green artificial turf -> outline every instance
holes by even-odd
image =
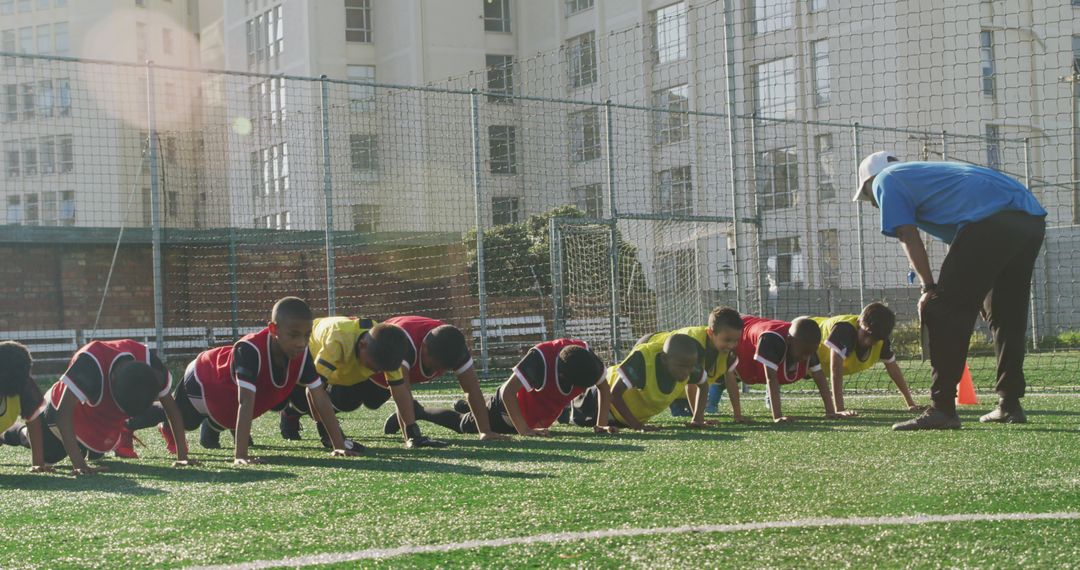
[[[758,422],[748,426],[730,424],[725,400],[721,426],[701,432],[682,427],[682,420],[662,415],[663,431],[602,436],[583,429],[557,425],[554,438],[485,443],[423,423],[426,433],[452,441],[452,448],[406,451],[398,438],[380,434],[389,408],[343,415],[346,432],[371,448],[367,458],[329,458],[319,445],[309,422],[300,442],[281,441],[273,415],[255,422],[256,453],[270,461],[266,466],[232,467],[229,450],[205,451],[188,435],[200,467],[173,469],[156,430],[140,432],[147,445],[140,460],[104,459],[113,472],[89,478],[28,474],[29,450],[0,448],[0,487],[7,515],[0,524],[0,567],[166,567],[272,559],[406,545],[424,545],[570,531],[762,522],[824,517],[1080,511],[1080,396],[1044,393],[1025,400],[1031,423],[1011,426],[978,424],[977,415],[990,408],[991,397],[980,393],[982,405],[960,410],[965,427],[957,432],[893,433],[889,424],[910,417],[896,397],[849,397],[849,407],[863,413],[856,420],[828,421],[821,417],[821,401],[789,393],[783,409],[797,421],[785,427],[769,424],[760,393],[744,396],[744,410]],[[834,566],[1065,567],[1080,560],[1080,520],[946,523],[899,527],[815,528],[624,538],[481,549],[344,564],[392,567],[468,566],[521,567],[805,567],[813,563]],[[423,390],[420,399],[457,397],[450,391]]]

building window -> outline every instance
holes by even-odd
[[[0,15],[6,15],[13,14],[15,7],[15,0],[0,0]]]
[[[55,54],[63,56],[70,54],[70,42],[67,21],[54,24],[53,30],[55,46],[54,45]]]
[[[821,284],[823,288],[836,290],[840,288],[840,246],[838,229],[819,230],[820,267],[821,278]]]
[[[38,194],[24,194],[23,224],[28,225],[38,225],[40,221],[39,202]]]
[[[57,166],[59,173],[71,173],[74,169],[74,160],[73,139],[71,135],[56,136]]]
[[[763,210],[770,210],[784,208],[794,205],[798,184],[798,171],[796,151],[795,147],[788,147],[758,153],[757,170],[757,182],[760,205]]]
[[[828,5],[827,0],[810,0],[809,4],[810,8],[810,12],[814,13],[823,11],[827,9]]]
[[[275,176],[274,181],[274,191],[282,195],[289,190],[289,167],[288,146],[286,142],[273,147],[274,171]]]
[[[354,172],[372,172],[376,170],[377,166],[377,137],[373,135],[350,134],[350,149],[351,167]]]
[[[279,5],[247,21],[245,27],[249,69],[254,68],[260,64],[267,62],[277,63],[277,59],[282,53],[283,49],[284,23],[282,7]]]
[[[9,196],[7,202],[7,224],[12,225],[18,225],[22,223],[23,219],[23,213],[21,201],[21,196],[15,195],[13,196]]]
[[[51,53],[53,44],[52,31],[52,26],[48,24],[37,26],[36,32],[37,36],[37,53],[40,55],[47,55]]]
[[[33,54],[34,40],[34,31],[32,27],[24,27],[19,29],[19,52],[23,54]],[[30,60],[24,60],[24,64],[29,64]]]
[[[484,30],[490,32],[511,32],[510,4],[510,0],[483,0],[483,10]]]
[[[771,285],[800,286],[803,282],[803,261],[798,237],[789,237],[769,240],[765,240],[766,263],[768,275]]]
[[[513,81],[513,57],[508,55],[490,55],[486,56],[487,91],[488,89],[487,101],[495,103],[512,103],[513,99],[505,96],[514,94]]]
[[[754,67],[755,96],[755,110],[761,118],[782,118],[794,116],[796,109],[796,93],[794,60],[790,56],[761,64]]]
[[[53,85],[51,80],[39,81],[36,90],[36,115],[43,118],[52,117],[53,113],[54,97]]]
[[[371,4],[370,0],[345,0],[346,34],[346,42],[372,43],[372,29]]]
[[[162,48],[163,54],[168,55],[173,55],[173,37],[172,30],[163,27],[162,32]]]
[[[819,199],[823,201],[835,199],[837,195],[836,184],[838,172],[838,164],[831,134],[815,135],[815,145],[817,169],[817,182]]]
[[[376,89],[374,85],[364,85],[350,84],[348,88],[350,109],[353,112],[367,112],[373,110],[376,94]],[[374,83],[375,79],[375,67],[367,65],[347,65],[347,78],[351,81]]]
[[[70,80],[66,79],[56,79],[55,101],[56,103],[56,115],[59,117],[71,117],[71,99]]]
[[[56,144],[54,138],[50,136],[40,138],[38,153],[39,157],[41,174],[52,174],[56,172]]]
[[[754,0],[753,7],[752,34],[763,34],[791,28],[793,24],[793,0]]]
[[[372,233],[377,231],[381,220],[381,215],[380,206],[376,204],[355,204],[351,206],[352,214],[353,231],[361,233]]]
[[[1074,81],[1072,83],[1074,94],[1076,97],[1080,98],[1080,35],[1073,35],[1072,40],[1073,59],[1072,72]],[[1074,5],[1078,0],[1074,0]]]
[[[515,197],[505,197],[501,198],[492,198],[492,223],[496,226],[517,223],[520,218],[520,199]]]
[[[601,218],[603,215],[603,200],[602,185],[597,183],[572,188],[572,192],[575,206],[591,218]]]
[[[987,156],[987,166],[996,170],[1000,170],[1002,165],[1001,163],[1000,140],[1000,127],[996,125],[991,125],[987,124],[985,129]]]
[[[18,11],[21,13],[27,13],[32,11],[32,0],[18,0]]]
[[[5,143],[4,155],[5,157],[5,170],[7,178],[16,178],[20,176],[21,172],[21,163],[20,165],[21,153],[20,144],[16,141],[10,141]]]
[[[691,173],[689,165],[657,172],[655,176],[654,193],[654,209],[657,213],[675,216],[691,215],[693,207]]]
[[[679,2],[652,12],[653,50],[654,63],[662,64],[685,59],[687,55],[687,38],[688,34],[687,19],[687,10],[685,2]]]
[[[512,126],[488,126],[490,165],[490,172],[497,174],[517,174],[516,146],[516,128]]]
[[[283,52],[284,28],[283,7],[279,5],[266,13],[271,16],[268,32],[270,55],[271,59],[280,58]],[[286,211],[285,215],[287,219],[289,215]]]
[[[567,17],[589,9],[594,6],[594,0],[565,0],[565,12]]]
[[[572,162],[582,162],[597,159],[600,155],[600,126],[599,113],[597,109],[593,108],[582,111],[574,112],[569,114],[569,125],[571,137],[570,154]]]
[[[65,226],[74,226],[76,218],[76,204],[74,191],[61,191],[58,211],[58,225]]]
[[[981,88],[983,95],[991,97],[995,96],[995,60],[993,44],[993,32],[985,30],[980,32],[980,44],[981,66],[982,73],[981,78]]]
[[[814,95],[814,101],[816,106],[821,106],[827,104],[830,100],[829,46],[828,40],[811,41],[812,71],[813,75]]]
[[[38,174],[38,162],[37,143],[35,139],[27,139],[22,142],[22,176],[30,176]]]
[[[19,116],[19,97],[17,84],[6,84],[3,89],[3,117],[5,122],[14,122],[18,120]]]
[[[20,94],[22,101],[22,119],[27,120],[34,119],[36,115],[36,108],[35,83],[23,83],[20,88]]]
[[[259,151],[252,151],[249,156],[250,183],[253,197],[257,197],[263,194],[262,162]]]
[[[53,226],[57,225],[57,192],[53,191],[41,192],[40,215],[41,225],[48,226]]]
[[[653,106],[659,110],[654,113],[654,136],[655,144],[660,145],[672,144],[689,139],[689,116],[688,85],[685,84],[653,92]]]
[[[17,43],[15,30],[4,30],[0,36],[2,36],[2,40],[0,40],[0,49],[6,52],[13,53],[17,51]],[[8,57],[4,59],[4,67],[13,67],[15,64],[15,57]]]
[[[570,39],[564,44],[568,73],[569,86],[573,89],[591,85],[597,81],[597,64],[596,59],[595,36],[594,32],[589,32]]]

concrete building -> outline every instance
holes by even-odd
[[[198,67],[197,6],[186,0],[4,0],[0,2],[0,48],[3,52],[131,62],[131,66],[77,64],[65,61],[6,57],[0,67],[0,102],[4,122],[2,134],[4,173],[0,180],[8,224],[59,226],[149,225],[149,162],[146,158],[148,115],[145,60],[152,60],[161,65]],[[189,133],[197,132],[202,107],[197,92],[178,82],[164,80],[156,83],[162,179],[163,214],[168,225],[191,225],[197,176],[196,141]]]

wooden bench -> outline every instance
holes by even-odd
[[[495,368],[507,368],[514,365],[533,345],[549,339],[545,320],[541,315],[529,316],[489,318],[486,322],[487,330],[489,365]],[[472,337],[474,341],[474,357],[479,357],[481,333],[480,319],[471,319]]]
[[[592,344],[596,341],[603,341],[609,345],[611,341],[611,323],[609,318],[586,318],[582,319],[572,319],[565,322],[565,333],[567,337],[584,340]],[[619,325],[620,340],[622,344],[631,344],[635,341],[630,324],[627,319],[621,319]]]

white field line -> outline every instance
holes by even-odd
[[[443,394],[413,394],[414,398],[418,401],[425,403],[450,403],[464,399],[464,394],[459,395]],[[897,392],[896,394],[881,394],[845,395],[845,401],[895,399],[902,404],[902,396]],[[1073,398],[1080,397],[1080,391],[1075,392],[1039,392],[1026,394],[1025,399],[1029,398],[1050,397]],[[783,401],[794,401],[809,400],[820,401],[820,396],[807,394],[782,395]],[[764,399],[765,391],[753,391],[749,393],[740,394],[744,398],[751,398]],[[985,396],[988,405],[993,405],[997,396],[989,392],[985,393],[979,392],[980,395]],[[912,395],[917,398],[927,398],[927,394],[916,394]]]
[[[799,528],[838,527],[904,526],[944,523],[1009,521],[1080,520],[1080,512],[1058,512],[1054,513],[983,513],[940,515],[918,515],[883,517],[818,518],[750,523],[647,528],[627,528],[555,533],[430,545],[408,545],[392,548],[363,550],[346,553],[331,553],[272,560],[255,561],[230,565],[193,567],[202,570],[244,570],[334,564],[421,554],[442,553],[483,548],[496,548],[519,545],[549,544],[596,539],[700,533],[734,533],[765,530]]]

